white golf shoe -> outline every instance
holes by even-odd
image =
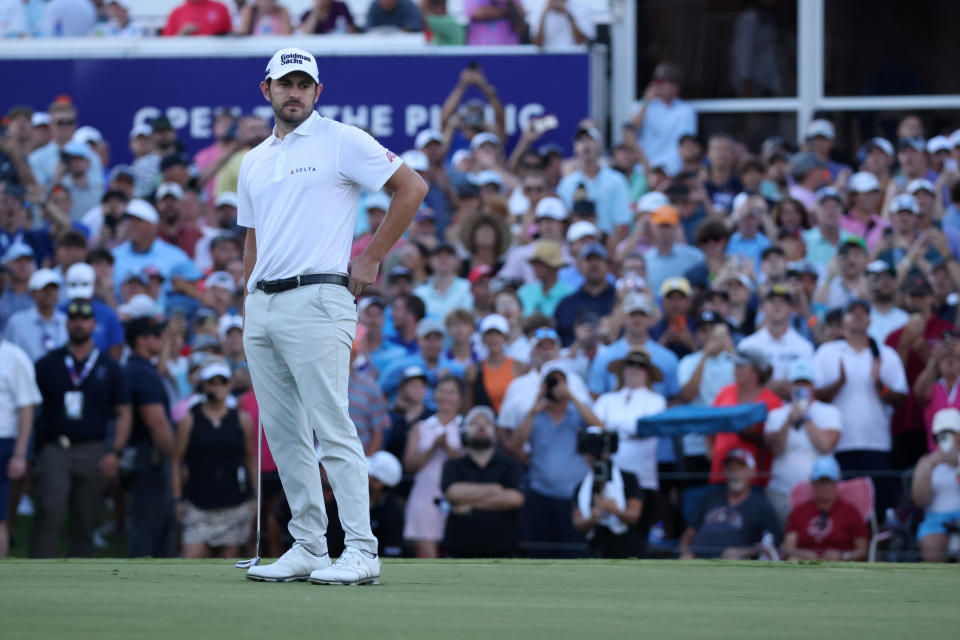
[[[331,566],[313,571],[310,575],[309,580],[312,584],[355,585],[375,585],[380,584],[380,561],[378,557],[370,558],[361,551],[348,547],[336,562]]]
[[[279,582],[302,581],[308,579],[312,572],[325,569],[331,566],[331,561],[329,555],[315,556],[297,542],[292,547],[273,563],[268,565],[259,565],[251,567],[246,574],[247,579],[256,581]]]

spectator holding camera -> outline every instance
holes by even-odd
[[[814,398],[814,381],[817,376],[810,358],[795,360],[790,366],[787,377],[792,388],[792,403],[772,410],[767,418],[764,429],[764,439],[773,456],[770,481],[766,489],[766,496],[781,522],[785,522],[790,511],[790,493],[794,486],[808,477],[815,461],[821,456],[830,455],[839,440],[842,430],[841,416],[837,408]]]
[[[796,506],[789,514],[783,546],[784,555],[790,560],[864,561],[868,558],[869,531],[861,514],[853,505],[837,496],[837,484],[840,479],[840,466],[833,457],[823,456],[815,459],[809,477],[813,487],[813,499]]]
[[[925,510],[925,518],[919,526],[917,537],[923,560],[929,562],[945,562],[950,530],[947,525],[960,525],[960,484],[957,479],[960,451],[957,438],[960,433],[960,411],[952,407],[940,410],[934,415],[932,428],[937,448],[919,460],[914,470],[911,494],[914,504]]]
[[[451,508],[446,524],[443,549],[452,557],[505,557],[517,554],[521,531],[520,511],[525,499],[521,489],[523,471],[522,466],[496,446],[495,414],[488,406],[477,406],[470,410],[464,419],[463,440],[466,455],[446,461],[442,468],[441,489]]]
[[[739,448],[727,450],[722,459],[722,463],[725,485],[711,488],[700,500],[693,519],[679,541],[680,559],[705,558],[744,559],[758,556],[763,550],[763,540],[768,532],[777,541],[781,535],[775,512],[761,494],[751,489],[756,473],[756,461],[750,450]]]
[[[526,443],[530,443],[530,463],[529,486],[523,513],[525,534],[531,556],[541,557],[558,555],[568,557],[574,554],[571,546],[583,541],[573,528],[571,519],[572,503],[571,497],[587,471],[587,465],[577,453],[576,443],[579,432],[589,426],[600,426],[604,424],[588,406],[569,391],[565,367],[560,362],[554,361],[544,365],[541,371],[542,379],[537,400],[512,435],[510,444],[513,451],[520,451]]]
[[[579,439],[577,448],[590,468],[575,495],[575,506],[573,512],[573,527],[587,537],[592,555],[605,558],[628,558],[642,555],[643,538],[638,526],[643,505],[643,494],[636,475],[623,470],[610,457],[617,452],[618,438],[613,434],[605,434],[602,428],[589,426]],[[656,439],[651,439],[655,448]]]

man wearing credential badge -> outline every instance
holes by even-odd
[[[68,344],[47,354],[36,362],[36,378],[43,400],[37,426],[35,517],[31,538],[30,553],[33,558],[57,556],[61,526],[69,508],[70,533],[69,556],[89,557],[93,555],[93,533],[100,520],[104,484],[116,476],[121,455],[129,437],[131,426],[130,393],[120,366],[94,346],[92,336],[96,323],[91,302],[74,299],[67,307]],[[113,420],[113,440],[107,441],[108,425]]]

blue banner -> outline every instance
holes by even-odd
[[[397,154],[413,147],[415,133],[429,127],[439,128],[440,106],[456,84],[461,70],[475,60],[505,105],[508,135],[514,141],[532,117],[555,113],[560,125],[536,143],[554,142],[569,150],[577,121],[589,115],[589,54],[477,55],[468,56],[427,56],[419,55],[351,56],[318,58],[323,91],[316,109],[323,115],[366,129]],[[0,114],[15,104],[28,104],[42,111],[60,94],[69,95],[77,107],[79,123],[100,129],[111,148],[111,164],[130,161],[128,134],[135,124],[146,123],[163,112],[170,119],[187,151],[195,152],[212,142],[213,110],[222,105],[272,118],[272,111],[258,89],[268,58],[142,58],[6,60],[0,67],[0,81],[6,89],[0,97]],[[473,86],[464,99],[482,96]]]

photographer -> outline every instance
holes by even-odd
[[[773,456],[770,481],[766,489],[766,496],[776,512],[781,523],[785,522],[790,511],[790,493],[795,485],[808,478],[817,457],[830,455],[840,438],[842,427],[839,410],[832,405],[814,399],[814,388],[815,370],[809,360],[802,359],[793,362],[788,371],[788,379],[792,386],[792,403],[769,412],[764,429],[764,439]]]
[[[467,455],[444,462],[440,486],[451,507],[451,512],[446,522],[444,545],[447,555],[454,557],[506,557],[516,555],[521,530],[520,510],[525,500],[520,488],[523,472],[521,465],[495,446],[494,412],[487,406],[479,406],[472,409],[464,419],[463,440]]]
[[[573,525],[576,530],[587,535],[592,556],[607,558],[627,558],[642,555],[642,536],[638,528],[643,502],[641,489],[636,475],[621,470],[611,457],[618,450],[618,434],[591,426],[578,438],[578,450],[590,467],[575,496],[576,503],[573,513]]]
[[[513,434],[509,445],[518,452],[529,439],[531,449],[529,485],[523,512],[525,535],[531,557],[572,556],[571,546],[583,541],[573,528],[570,515],[573,506],[571,497],[588,470],[586,463],[576,452],[577,434],[587,426],[600,426],[602,422],[589,407],[570,393],[567,382],[567,376],[561,364],[555,361],[543,365],[542,382],[537,400]]]

